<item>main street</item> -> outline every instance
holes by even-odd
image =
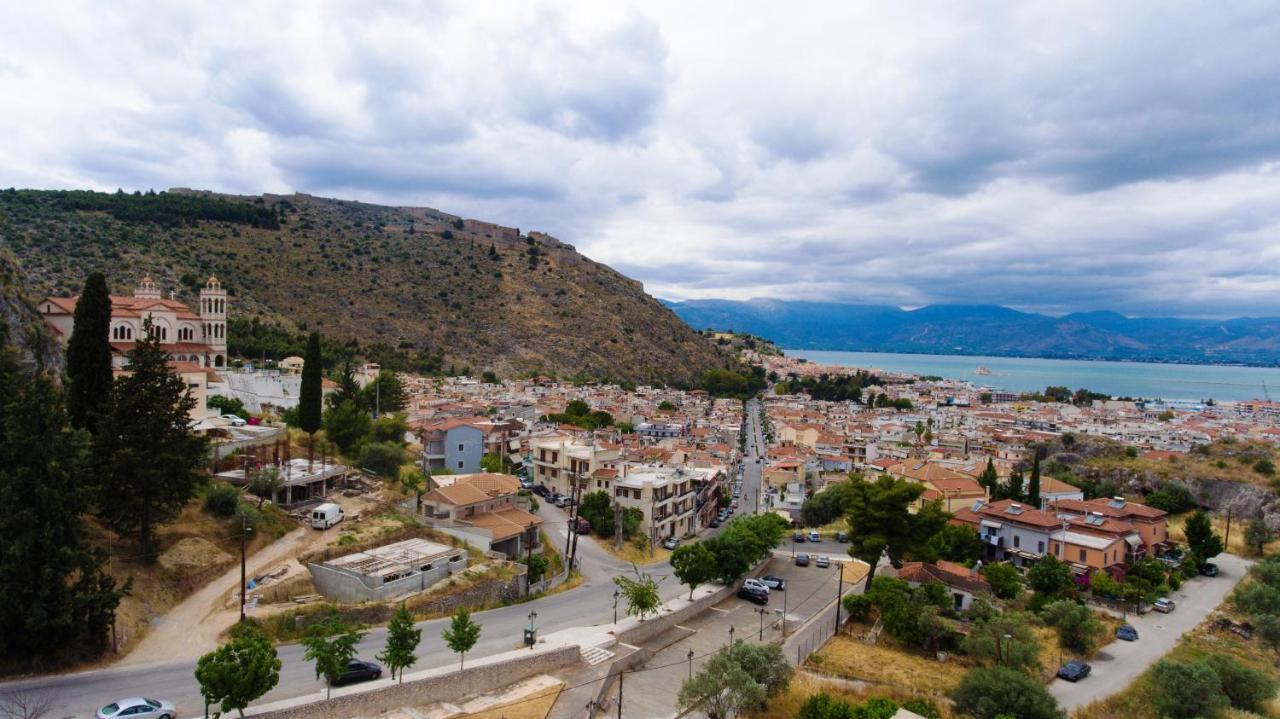
[[[579,561],[584,580],[582,585],[572,590],[527,602],[480,612],[472,616],[483,626],[479,642],[468,657],[488,656],[520,647],[530,612],[537,612],[536,625],[540,634],[576,627],[610,624],[614,616],[614,576],[632,571],[631,566],[615,559],[585,536],[578,543]],[[149,696],[173,700],[181,716],[196,716],[204,710],[194,674],[194,659],[156,664],[107,668],[0,683],[0,691],[19,689],[42,689],[54,697],[48,717],[86,716],[104,704],[124,696]],[[316,678],[313,664],[303,659],[304,650],[299,644],[284,644],[277,647],[282,664],[279,685],[258,702],[290,698],[322,691],[324,682]],[[751,511],[746,502],[760,489],[761,465],[755,461],[763,444],[757,403],[751,402],[747,414],[747,442],[741,511]],[[450,621],[446,618],[417,623],[423,631],[415,670],[455,664],[458,657],[447,649],[440,634]],[[688,592],[670,574],[670,563],[662,562],[640,568],[660,581],[660,590],[664,601]],[[562,550],[567,530],[567,516],[556,508],[545,505],[541,511],[552,541]],[[385,644],[386,628],[372,628],[359,645],[359,656],[372,660]]]

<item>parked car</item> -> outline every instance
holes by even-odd
[[[761,579],[749,578],[744,581],[743,586],[751,587],[751,588],[763,590],[767,593],[770,591],[770,587]]]
[[[550,490],[546,486],[542,485],[537,485],[532,488],[532,491],[536,494],[545,498],[550,498]]]
[[[1216,577],[1219,573],[1219,567],[1215,563],[1209,562],[1202,566],[1200,571],[1202,575],[1210,577]]]
[[[1132,626],[1128,624],[1123,624],[1116,628],[1115,635],[1117,638],[1125,641],[1137,641],[1139,637],[1138,631]]]
[[[708,525],[711,528],[716,528],[720,526],[722,522],[719,517],[711,519]]]
[[[176,712],[172,702],[140,697],[134,697],[116,701],[101,707],[96,714],[96,719],[114,719],[118,717],[137,717],[161,719],[174,719]]]
[[[808,554],[801,553],[795,556],[795,566],[808,566],[810,562],[810,558]]]
[[[817,543],[821,541],[821,537],[817,531],[810,531],[808,534],[808,541]]]
[[[557,507],[564,508],[571,506],[571,498],[567,496],[561,495],[557,495],[554,500],[554,503]]]
[[[1084,662],[1077,660],[1070,660],[1061,666],[1057,673],[1057,676],[1067,681],[1076,682],[1089,676],[1091,670],[1091,666]]]
[[[577,519],[576,530],[579,535],[590,534],[592,528],[588,520],[579,516]]]
[[[221,418],[233,426],[238,427],[245,426],[247,422],[245,419],[233,414],[222,414]]]
[[[767,591],[762,591],[759,587],[755,588],[744,585],[737,592],[738,597],[761,605],[769,603],[769,595]]]
[[[679,543],[680,539],[673,536],[666,539],[662,544],[663,547],[668,550],[674,550]]]
[[[1165,613],[1170,613],[1177,607],[1174,601],[1167,598],[1158,598],[1153,604],[1153,609],[1158,612]]]
[[[840,543],[847,543],[849,540],[847,533],[843,532],[836,532],[835,537],[836,541]]]
[[[759,580],[771,589],[781,591],[785,591],[786,583],[783,578],[771,575],[764,575]]]
[[[829,568],[830,564],[829,556],[823,555],[816,555],[815,560],[816,566],[820,568]]]
[[[794,533],[792,538],[794,543],[806,543],[806,534],[799,532]]]
[[[381,666],[374,662],[365,661],[356,659],[349,662],[346,670],[331,683],[336,686],[360,681],[375,680],[381,677],[382,671]]]

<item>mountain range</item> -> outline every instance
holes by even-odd
[[[143,276],[150,275],[164,291],[192,304],[204,278],[215,274],[231,294],[230,343],[232,351],[246,339],[240,327],[269,328],[292,337],[311,329],[349,347],[382,347],[399,356],[430,359],[436,366],[492,370],[505,377],[536,373],[601,380],[694,384],[706,369],[733,366],[733,360],[646,293],[642,285],[548,235],[461,217],[430,208],[392,207],[304,195],[236,196],[189,190],[137,194],[9,189],[0,192],[0,318],[15,328],[31,326],[28,299],[77,293],[89,272],[104,270],[113,294],[129,294]]]
[[[1111,311],[1082,312],[1056,317],[991,305],[933,305],[907,311],[896,306],[762,299],[740,301],[710,299],[662,302],[695,329],[732,329],[764,337],[784,348],[1081,359],[1280,365],[1280,318],[1240,318],[1225,320],[1166,318],[1133,318]]]

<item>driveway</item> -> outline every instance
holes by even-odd
[[[1114,641],[1105,647],[1091,663],[1092,675],[1076,684],[1055,678],[1048,688],[1065,710],[1070,710],[1108,697],[1123,690],[1152,664],[1173,649],[1182,635],[1196,627],[1227,597],[1239,580],[1243,578],[1252,562],[1224,553],[1214,560],[1221,570],[1217,577],[1198,577],[1184,583],[1180,590],[1170,595],[1177,605],[1174,612],[1167,614],[1153,612],[1140,616],[1130,616],[1128,620],[1139,632],[1140,638],[1137,642]]]

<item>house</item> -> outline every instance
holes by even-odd
[[[423,447],[423,458],[428,470],[446,469],[459,474],[468,474],[480,471],[480,462],[485,452],[486,432],[472,419],[448,418],[424,423],[415,423],[413,428],[418,435]]]
[[[1040,496],[1041,500],[1041,508],[1047,508],[1063,500],[1071,500],[1084,501],[1083,489],[1049,476],[1043,476],[1041,480]]]
[[[532,480],[562,495],[569,495],[573,492],[572,477],[585,484],[597,469],[617,469],[621,454],[617,448],[605,447],[560,432],[530,439],[530,453],[533,465]],[[592,478],[603,482],[597,489],[610,492],[609,484],[602,484],[606,478]]]
[[[925,490],[915,504],[917,510],[924,502],[933,501],[939,501],[947,512],[952,512],[954,507],[970,506],[976,501],[987,499],[987,492],[985,488],[973,479],[961,476],[951,478],[941,477],[920,482],[925,486]]]
[[[543,520],[518,506],[519,480],[508,474],[478,473],[433,478],[434,487],[422,497],[421,512],[428,525],[457,537],[482,550],[502,553],[512,560],[539,546],[539,530]]]
[[[805,482],[805,464],[802,460],[789,459],[771,463],[764,469],[763,478],[766,486],[771,487],[783,488],[790,484],[798,484],[803,486]]]
[[[673,536],[680,537],[697,531],[700,527],[698,510],[703,509],[710,494],[699,495],[699,488],[715,481],[715,476],[721,472],[716,469],[708,469],[653,466],[636,468],[624,466],[624,473],[613,481],[613,496],[616,503],[624,508],[637,508],[643,515],[639,530],[649,535],[652,541],[660,541]]]
[[[1136,541],[1130,536],[1131,551],[1135,558],[1153,557],[1164,553],[1170,546],[1167,524],[1168,512],[1136,502],[1127,501],[1122,497],[1088,499],[1065,499],[1055,502],[1052,509],[1059,514],[1072,516],[1074,525],[1082,523],[1087,527],[1103,527],[1115,532],[1121,532],[1128,536],[1136,529]],[[1105,517],[1108,521],[1099,522],[1096,517]]]
[[[937,582],[946,586],[953,599],[953,608],[957,611],[967,610],[972,604],[973,598],[991,595],[991,588],[988,582],[977,569],[966,567],[960,564],[939,559],[936,563],[916,562],[906,562],[898,572],[898,578],[907,582],[914,588],[928,582]]]
[[[354,603],[395,599],[421,591],[467,568],[467,552],[463,549],[450,547],[421,539],[410,539],[316,563],[308,564],[314,586],[319,593],[330,600],[345,603]]]
[[[962,508],[956,511],[952,523],[972,525],[978,532],[984,546],[984,558],[1011,562],[1016,566],[1028,566],[1049,553],[1072,566],[1077,574],[1088,574],[1101,569],[1116,576],[1122,576],[1127,562],[1140,557],[1133,549],[1142,547],[1138,530],[1129,522],[1097,514],[1079,515],[1039,509],[1011,500],[988,503],[978,502],[971,508]]]
[[[111,313],[109,335],[114,367],[118,369],[125,367],[125,355],[143,335],[144,322],[149,319],[161,343],[174,361],[209,368],[223,368],[227,361],[227,293],[217,278],[211,276],[199,294],[200,310],[194,313],[186,304],[172,298],[164,299],[155,282],[149,277],[144,277],[131,296],[111,296]],[[38,303],[38,310],[64,348],[69,341],[74,325],[74,313],[79,297],[48,297]]]

